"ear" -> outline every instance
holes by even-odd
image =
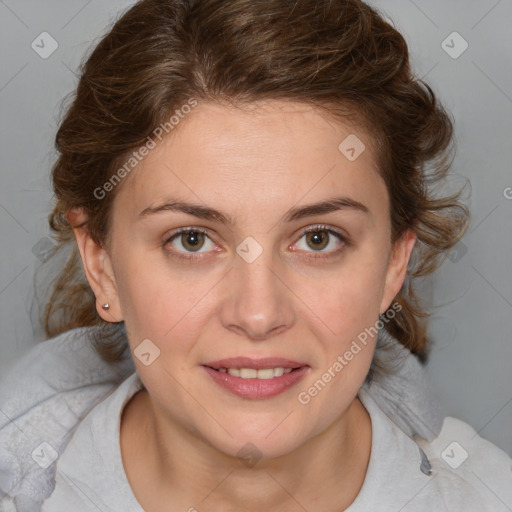
[[[387,269],[383,295],[380,307],[380,314],[383,314],[390,306],[392,301],[396,296],[400,290],[404,282],[406,277],[409,260],[416,241],[416,235],[412,229],[408,229],[394,244]]]
[[[76,241],[81,257],[86,277],[96,297],[96,308],[99,314],[105,321],[112,322],[121,322],[123,318],[120,308],[116,283],[110,256],[104,247],[97,244],[90,236],[86,226],[87,216],[81,208],[76,208],[67,212],[66,217],[73,229]],[[101,306],[108,303],[110,309],[104,310]]]

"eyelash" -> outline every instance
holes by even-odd
[[[351,243],[348,238],[338,231],[323,225],[316,225],[304,230],[299,237],[298,240],[309,233],[316,232],[320,232],[324,231],[337,237],[343,244],[341,248],[331,251],[326,254],[318,253],[305,256],[306,259],[315,260],[326,260],[337,256],[347,247],[351,246]],[[181,228],[164,241],[164,247],[182,234],[191,232],[204,234],[211,239],[208,235],[208,231],[202,228],[195,227],[191,226],[186,228]],[[192,263],[193,262],[205,258],[205,256],[198,255],[203,253],[198,253],[198,254],[190,253],[186,256],[177,251],[166,251],[174,258]]]

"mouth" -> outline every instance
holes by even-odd
[[[299,368],[284,368],[280,365],[275,368],[264,368],[257,370],[254,368],[218,368],[220,369],[213,368],[211,369],[223,373],[228,373],[233,377],[239,377],[242,379],[258,379],[265,380],[272,379],[275,377],[282,377],[285,373],[289,373]]]
[[[233,394],[248,399],[261,399],[273,397],[284,392],[292,387],[307,374],[310,368],[308,364],[281,358],[266,358],[262,359],[240,358],[231,358],[208,363],[201,365],[217,385]]]

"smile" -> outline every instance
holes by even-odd
[[[273,397],[285,392],[301,381],[310,370],[309,366],[295,361],[273,358],[256,360],[247,358],[235,358],[228,360],[223,360],[201,366],[207,373],[215,384],[231,394],[247,399],[264,399]]]
[[[283,374],[291,372],[293,370],[290,368],[277,367],[275,368],[258,369],[250,368],[219,368],[218,371],[222,373],[227,373],[234,377],[239,377],[243,379],[251,379],[253,378],[265,380],[271,379],[277,377],[281,377]]]

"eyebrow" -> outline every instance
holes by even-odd
[[[284,216],[284,222],[291,222],[315,215],[321,215],[343,210],[358,211],[371,216],[369,208],[362,203],[348,197],[336,197],[319,202],[303,206],[291,208]],[[179,200],[168,200],[157,206],[147,207],[139,213],[139,219],[145,218],[149,215],[160,213],[166,211],[182,212],[199,218],[204,220],[215,221],[230,226],[235,225],[234,218],[218,210],[203,205],[190,203]]]

